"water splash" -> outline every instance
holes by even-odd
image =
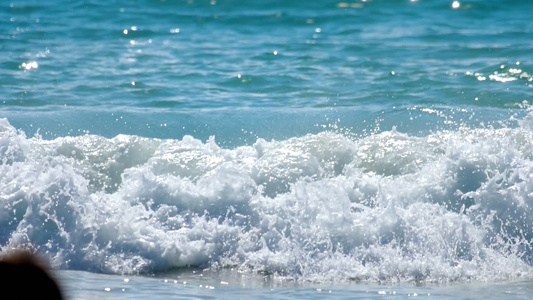
[[[528,124],[529,115],[515,128],[464,129],[437,132],[424,136],[412,136],[392,130],[357,139],[329,132],[276,141],[257,140],[253,145],[227,149],[219,147],[213,137],[204,143],[188,135],[181,140],[165,140],[122,135],[109,139],[94,135],[59,138],[47,141],[37,137],[28,138],[2,118],[0,124],[0,200],[3,208],[0,214],[0,246],[2,250],[18,247],[30,248],[49,256],[56,268],[118,273],[156,272],[190,265],[215,268],[230,267],[293,279],[320,281],[335,280],[440,282],[512,278],[531,275],[533,258],[533,199],[533,135]]]

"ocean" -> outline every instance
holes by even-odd
[[[0,5],[0,253],[26,248],[44,257],[70,299],[294,299],[349,299],[422,297],[436,299],[527,299],[533,290],[533,2],[524,0],[362,0],[270,1],[216,0],[52,1],[11,0]]]

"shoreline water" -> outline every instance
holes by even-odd
[[[57,274],[69,299],[76,300],[100,298],[115,299],[174,299],[291,299],[299,298],[320,299],[410,299],[414,297],[426,299],[528,299],[533,291],[533,284],[530,279],[521,279],[480,282],[460,282],[440,284],[341,283],[297,283],[290,281],[266,279],[259,275],[252,275],[245,273],[236,273],[229,275],[226,271],[223,276],[204,273],[200,271],[193,273],[188,273],[181,271],[179,275],[135,276],[94,274],[83,271],[58,271]]]

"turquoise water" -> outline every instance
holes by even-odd
[[[165,274],[190,268],[253,277],[254,289],[244,289],[238,284],[220,287],[228,294],[209,294],[209,289],[184,291],[192,298],[227,297],[232,293],[241,293],[243,298],[284,297],[323,297],[315,292],[324,285],[343,291],[341,296],[367,298],[366,289],[375,297],[385,283],[387,293],[398,286],[402,296],[419,287],[422,294],[439,287],[441,298],[471,297],[461,292],[482,283],[528,290],[533,270],[533,119],[531,108],[533,85],[533,1],[324,1],[157,1],[106,2],[14,1],[0,4],[0,253],[12,248],[30,248],[46,257],[70,290],[79,273],[88,278],[73,297],[95,290],[97,295],[110,295],[102,288],[105,275],[120,281],[127,275],[157,288]],[[294,283],[271,295],[259,274],[277,282]],[[126,298],[141,297],[145,292],[129,287]],[[216,274],[206,273],[213,287],[221,286]],[[165,295],[168,287],[162,284],[158,296]],[[446,290],[448,284],[464,287]]]
[[[285,138],[323,131],[323,125],[338,125],[358,134],[376,129],[377,123],[385,123],[379,130],[390,130],[394,125],[404,133],[446,128],[456,109],[477,110],[476,119],[507,120],[508,108],[527,100],[530,92],[531,4],[526,1],[470,1],[453,10],[451,1],[403,1],[345,2],[323,1],[285,3],[281,2],[197,1],[143,1],[132,3],[66,3],[22,1],[4,4],[2,15],[2,112],[16,128],[23,129],[30,137],[38,130],[44,138],[92,133],[111,138],[119,133],[178,139],[187,133],[203,140],[214,134],[223,143],[253,143],[256,138]],[[436,117],[419,110],[426,107],[442,110],[443,116]],[[451,120],[460,126],[465,120]]]

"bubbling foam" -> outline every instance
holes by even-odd
[[[277,141],[258,140],[252,145],[229,149],[220,148],[213,137],[204,143],[187,135],[181,140],[163,140],[122,135],[109,139],[94,135],[43,140],[38,137],[28,138],[4,120],[0,120],[0,229],[0,246],[2,251],[12,248],[30,248],[49,256],[55,268],[118,273],[156,272],[184,266],[229,267],[266,273],[285,278],[317,281],[346,280],[401,282],[406,281],[439,282],[502,279],[531,275],[533,260],[533,175],[533,135],[526,120],[517,128],[441,131],[422,137],[411,136],[393,130],[354,140],[343,135],[327,132]]]

